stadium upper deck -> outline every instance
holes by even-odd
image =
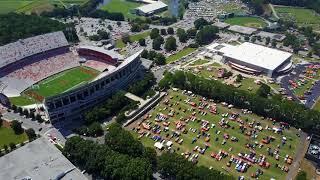
[[[67,40],[63,33],[64,32],[59,31],[59,32],[48,33],[43,35],[40,35],[20,40],[0,47],[0,68],[2,68],[12,63],[22,60],[27,57],[43,52],[51,50],[69,45]]]

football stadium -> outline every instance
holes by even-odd
[[[32,108],[32,104],[42,104],[45,110],[46,118],[54,122],[61,121],[67,119],[74,119],[79,118],[80,112],[93,106],[103,101],[119,89],[124,88],[138,76],[141,71],[141,66],[140,55],[142,50],[126,58],[119,54],[113,50],[107,50],[103,47],[87,46],[70,46],[63,32],[54,32],[46,34],[28,38],[11,43],[0,47],[0,91],[1,97],[5,97],[11,100],[15,99],[31,101],[28,105]]]

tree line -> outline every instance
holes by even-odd
[[[158,172],[166,178],[169,179],[214,179],[223,180],[232,179],[232,177],[221,173],[220,171],[212,170],[202,166],[196,166],[179,155],[174,153],[168,153],[166,152],[157,157],[156,151],[152,148],[143,146],[141,142],[137,140],[126,130],[122,129],[121,125],[114,123],[109,126],[109,129],[105,137],[105,144],[98,144],[92,141],[86,140],[79,137],[73,137],[68,139],[63,150],[63,154],[73,163],[81,169],[85,170],[96,178],[111,179],[152,179],[152,175],[154,172]]]
[[[259,91],[260,95],[251,93],[241,90],[229,85],[222,84],[221,82],[213,80],[209,80],[195,75],[191,73],[180,71],[173,73],[166,73],[165,77],[159,82],[159,87],[164,88],[175,87],[192,91],[197,94],[213,99],[220,102],[227,102],[234,105],[239,108],[244,109],[248,109],[261,116],[272,118],[278,121],[286,122],[295,127],[303,129],[305,132],[319,134],[320,112],[310,109],[308,109],[304,106],[295,102],[284,100],[277,96],[270,98],[266,98],[262,97],[264,93]],[[265,93],[268,90],[264,90]]]
[[[0,15],[0,45],[3,45],[22,39],[47,33],[58,31],[63,31],[65,34],[68,41],[72,42],[79,41],[73,24],[65,24],[55,20],[48,18],[35,15],[28,15],[22,14],[10,13],[8,14]]]

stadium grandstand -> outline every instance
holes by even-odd
[[[78,48],[70,47],[63,33],[64,32],[54,32],[17,41],[0,47],[0,92],[4,97],[13,98],[25,97],[32,100],[33,103],[42,104],[46,111],[47,118],[54,122],[68,118],[78,118],[80,114],[79,112],[91,107],[105,99],[118,90],[125,87],[137,77],[141,71],[141,66],[140,55],[142,50],[129,57],[125,58],[114,51],[92,46],[79,46]]]

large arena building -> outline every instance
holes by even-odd
[[[31,101],[35,104],[43,104],[45,116],[53,122],[61,121],[67,119],[76,119],[85,110],[101,102],[120,89],[124,88],[134,80],[140,73],[142,68],[140,58],[141,50],[126,58],[112,50],[108,50],[103,47],[86,46],[70,47],[63,33],[64,32],[54,32],[17,41],[0,47],[0,95],[8,97],[9,100],[16,99],[24,101]]]
[[[208,46],[207,47],[207,53],[212,54],[216,54],[222,57],[222,62],[226,63],[232,68],[244,73],[257,75],[261,74],[265,74],[269,77],[273,77],[287,72],[291,70],[292,66],[291,58],[292,54],[290,53],[274,49],[263,46],[246,42],[242,44],[237,46],[226,44],[222,44],[214,43]]]

